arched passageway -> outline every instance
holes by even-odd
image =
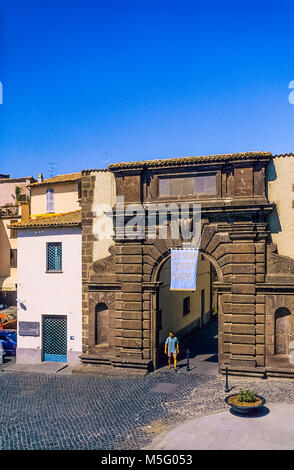
[[[174,331],[181,343],[181,351],[180,358],[185,357],[187,346],[193,355],[204,353],[214,356],[214,361],[217,361],[217,354],[218,350],[217,343],[217,293],[213,286],[215,281],[217,281],[217,274],[213,265],[205,254],[199,253],[197,268],[196,287],[196,291],[176,291],[170,290],[171,274],[171,261],[169,256],[165,259],[158,270],[157,279],[159,283],[159,288],[157,296],[156,322],[157,364],[159,367],[167,362],[164,353],[164,343],[170,331]],[[213,321],[213,326],[209,324]]]

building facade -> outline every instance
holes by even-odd
[[[21,204],[29,199],[29,184],[35,182],[34,177],[12,178],[7,175],[0,175],[0,303],[3,307],[16,306],[17,278],[17,232],[13,229],[9,229],[10,224],[19,221],[21,217]]]
[[[79,199],[79,193],[80,173],[68,175],[61,175],[45,180],[40,178],[39,182],[31,185],[30,214],[27,206],[23,204],[21,221],[10,226],[17,230],[19,267],[18,266],[17,313],[18,319],[16,361],[20,363],[38,363],[44,361],[52,361],[63,362],[72,364],[78,362],[82,349],[82,303],[81,252],[82,248],[81,223],[81,215]]]
[[[293,242],[293,236],[282,208],[283,201],[275,187],[276,179],[270,167],[275,166],[277,175],[285,171],[280,163],[284,157],[275,158],[268,152],[250,152],[245,153],[118,163],[109,165],[105,184],[114,217],[114,237],[109,241],[102,240],[106,251],[97,258],[95,250],[97,243],[97,215],[94,210],[94,202],[101,188],[99,182],[102,172],[93,170],[82,172],[82,223],[83,235],[82,258],[83,280],[83,350],[82,361],[84,365],[134,368],[143,371],[151,367],[158,367],[162,348],[161,343],[166,331],[179,320],[167,315],[164,333],[159,332],[162,328],[162,303],[164,299],[164,277],[167,272],[171,248],[183,248],[183,238],[168,236],[164,239],[157,237],[149,239],[143,227],[140,236],[129,238],[129,217],[124,211],[131,204],[140,205],[144,221],[154,204],[187,204],[189,217],[193,222],[192,207],[194,203],[201,204],[201,236],[200,253],[213,267],[216,273],[213,288],[217,295],[219,359],[219,369],[222,373],[227,368],[231,374],[282,376],[293,377],[294,369],[291,353],[294,337],[294,265],[293,252],[287,248],[279,231],[274,233],[273,225],[284,224]],[[153,231],[157,234],[161,225],[155,216]],[[102,216],[106,222],[111,219],[106,209]],[[122,202],[114,207],[114,196]],[[124,216],[123,224],[119,223],[122,212]],[[100,342],[99,331],[104,333]]]

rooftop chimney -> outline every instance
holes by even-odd
[[[43,182],[43,174],[41,173],[39,173],[38,178],[38,182]]]

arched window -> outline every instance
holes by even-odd
[[[95,345],[102,346],[108,346],[109,342],[109,311],[107,305],[104,303],[98,303],[95,308]]]
[[[291,313],[286,307],[281,307],[276,310],[275,315],[275,355],[288,355],[289,353],[288,348],[289,350],[290,332],[291,325],[290,321],[291,317]]]

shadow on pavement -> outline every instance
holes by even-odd
[[[263,406],[261,407],[255,411],[251,411],[250,413],[246,414],[242,414],[237,412],[232,409],[230,409],[230,413],[235,416],[241,418],[258,418],[263,417],[269,414],[270,412],[269,408],[265,407],[267,406]]]

